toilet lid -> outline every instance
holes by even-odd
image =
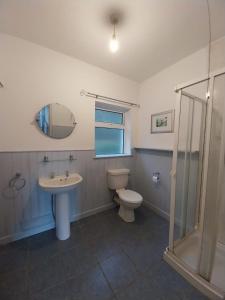
[[[143,199],[142,196],[138,193],[134,191],[130,190],[120,189],[122,190],[118,190],[117,192],[120,198],[121,199],[127,202],[132,203],[138,203],[142,202]]]

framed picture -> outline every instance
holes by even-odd
[[[151,115],[151,133],[169,133],[173,132],[174,122],[174,110],[171,110],[167,111]]]

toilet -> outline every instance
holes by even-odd
[[[109,189],[116,191],[116,195],[113,199],[120,205],[119,212],[119,216],[126,222],[134,222],[135,220],[134,209],[139,207],[142,203],[143,201],[143,197],[138,193],[132,190],[126,189],[128,182],[128,177],[130,173],[130,169],[111,169],[107,171],[108,179],[108,185]]]

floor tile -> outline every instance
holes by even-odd
[[[38,234],[33,236],[28,239],[28,246],[29,260],[28,258],[29,267],[32,268],[37,266],[45,262],[50,258],[58,254],[59,254],[59,245],[60,241],[56,238],[55,230],[50,230],[43,233]]]
[[[149,280],[153,278],[161,290],[161,294],[164,299],[172,300],[176,298],[176,299],[189,300],[200,299],[198,300],[208,299],[201,294],[193,287],[180,275],[171,268],[165,261],[161,261],[161,263],[157,264],[155,264],[154,268],[150,270],[147,272],[145,277],[150,279]]]
[[[9,292],[5,292],[1,293],[0,291],[0,299],[3,300],[30,300],[29,293],[27,292],[22,293],[18,294],[13,293]]]
[[[70,280],[68,282],[69,287],[70,291],[71,300],[109,300],[113,299],[114,295],[103,274],[99,266],[97,266],[81,276]]]
[[[113,237],[108,235],[108,236],[103,237],[98,239],[96,239],[89,244],[90,248],[95,254],[100,262],[114,255],[121,253],[121,249],[119,241],[117,240],[115,236]]]
[[[96,256],[92,250],[85,247],[81,247],[81,245],[77,245],[77,246],[67,251],[62,253],[61,255],[66,278],[74,277],[86,272],[91,268],[92,268],[98,264],[98,261]]]
[[[65,283],[65,282],[61,284],[48,289],[43,292],[39,292],[41,293],[31,295],[29,300],[70,300],[70,295],[68,283]]]
[[[38,292],[43,291],[60,283],[64,281],[65,279],[65,274],[63,266],[63,264],[61,256],[54,256],[54,257],[47,260],[46,262],[42,263],[34,268],[30,269],[28,273],[28,284],[29,290],[31,294]]]
[[[118,300],[140,300],[138,299],[145,300],[164,300],[164,299],[158,286],[154,280],[150,281],[146,280],[146,278],[142,276],[133,283],[122,290],[116,295]]]
[[[89,217],[71,224],[71,238],[65,241],[56,240],[55,230],[50,230],[16,242],[0,247],[0,300],[7,300],[114,300],[143,300],[147,299],[168,300],[203,300],[207,299],[167,264],[163,260],[163,253],[168,243],[168,222],[144,207],[140,207],[135,211],[137,220],[133,223],[126,223],[118,215],[118,207]]]
[[[23,297],[26,299],[28,292],[27,271],[26,268],[25,270],[19,270],[5,274],[0,274],[0,299],[4,300],[9,299],[22,299]]]
[[[0,245],[0,255],[8,252],[14,249],[15,250],[20,249],[27,250],[28,246],[28,238],[26,238],[16,241],[14,241],[5,245]]]
[[[153,238],[141,238],[129,243],[122,244],[122,247],[125,252],[129,257],[135,265],[138,271],[143,273],[149,270],[156,261],[159,262],[162,260],[163,252],[166,249],[163,249],[155,242]]]
[[[2,274],[6,272],[15,271],[19,269],[23,269],[26,264],[27,264],[28,260],[28,251],[26,247],[16,247],[12,246],[12,247],[9,246],[6,252],[5,250],[0,253],[0,274]]]
[[[131,283],[136,279],[138,275],[135,268],[133,264],[130,260],[125,254],[121,252],[120,254],[111,257],[107,259],[100,263],[101,266],[103,271],[113,290],[116,292],[121,289],[124,288]]]
[[[105,222],[103,217],[101,218],[95,217],[95,219],[91,222],[89,222],[83,225],[81,228],[82,235],[86,238],[85,239],[89,241],[89,242],[94,240],[97,239],[102,238],[113,232],[114,228],[113,229],[113,225],[111,225],[109,221]]]

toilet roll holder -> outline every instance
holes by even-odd
[[[153,172],[153,174],[152,179],[154,183],[159,183],[160,181],[160,172]]]

